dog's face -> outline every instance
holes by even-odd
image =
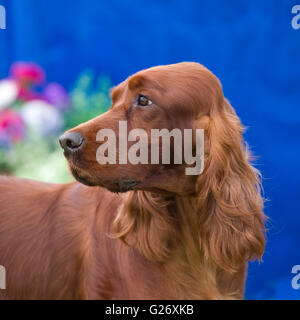
[[[160,160],[158,164],[151,161],[151,147],[154,143],[151,137],[151,129],[179,129],[184,137],[184,129],[193,129],[193,136],[191,147],[195,153],[195,128],[207,129],[209,119],[209,114],[213,101],[214,96],[222,91],[218,81],[206,68],[196,63],[182,63],[173,65],[156,67],[139,72],[120,84],[111,91],[112,105],[107,112],[66,132],[60,139],[61,144],[73,175],[78,181],[91,186],[102,186],[114,192],[124,192],[130,190],[145,190],[159,192],[167,192],[183,195],[195,192],[196,175],[187,175],[185,170],[188,165],[184,162],[178,165],[174,158],[175,139],[170,139],[170,163],[162,163],[162,138],[159,143]],[[128,139],[121,130],[120,121],[124,127],[125,122],[128,134],[134,129],[141,129],[147,133],[146,138]],[[112,163],[101,163],[97,157],[104,142],[109,149],[102,153],[104,156],[113,155],[116,161]],[[135,164],[128,160],[129,154],[136,151],[137,157],[143,151],[148,161]],[[116,135],[107,141],[98,133],[104,129],[110,129]],[[139,139],[144,143],[142,148],[129,150],[136,144]],[[182,154],[184,149],[184,139],[182,139]],[[110,147],[117,149],[111,152]]]

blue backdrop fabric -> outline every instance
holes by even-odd
[[[294,30],[291,25],[292,16],[291,9],[298,1],[251,0],[214,1],[187,0],[183,1],[175,0],[130,1],[112,0],[25,0],[0,0],[0,4],[6,6],[7,18],[7,30],[0,30],[0,78],[7,76],[10,64],[16,61],[33,61],[39,63],[47,72],[48,80],[59,82],[70,89],[81,71],[91,67],[95,72],[109,75],[115,85],[137,70],[156,65],[187,61],[196,61],[205,65],[217,75],[223,84],[224,92],[236,110],[244,125],[249,127],[245,135],[246,139],[258,157],[257,168],[262,171],[266,202],[266,213],[270,218],[266,251],[262,263],[250,263],[246,297],[250,299],[300,299],[300,292],[291,288],[292,266],[300,263],[300,234],[300,186],[300,30]]]

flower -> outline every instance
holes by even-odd
[[[18,99],[19,99],[26,102],[26,101],[37,100],[42,99],[42,95],[34,91],[29,88],[25,87],[19,87],[18,95]]]
[[[42,84],[45,80],[46,76],[44,70],[38,65],[34,63],[28,62],[15,62],[11,67],[10,71],[12,80],[17,84],[18,88],[18,98],[24,101],[29,101],[35,99],[40,99],[41,95],[32,90],[32,86]]]
[[[44,82],[45,80],[45,73],[43,69],[38,65],[34,63],[30,62],[15,62],[11,67],[10,72],[12,76],[22,87],[34,84],[40,84]]]
[[[54,83],[49,83],[45,88],[43,92],[43,98],[50,103],[58,108],[58,109],[63,110],[69,107],[69,98],[66,90],[60,84],[56,83],[52,82]]]
[[[13,104],[16,100],[18,96],[18,87],[16,83],[12,80],[3,80],[1,81],[0,82],[0,111],[5,108],[8,107]]]
[[[32,100],[32,101],[25,103],[21,109],[20,108],[20,113],[27,127],[36,133],[42,135],[40,136],[45,136],[51,134],[56,133],[63,128],[63,119],[61,114],[55,107],[48,103],[44,101],[40,100]]]
[[[0,112],[0,139],[3,141],[11,142],[15,142],[21,140],[24,134],[24,123],[22,119],[18,113],[14,111],[7,109],[6,109]]]

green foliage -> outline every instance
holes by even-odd
[[[43,181],[60,183],[72,181],[73,179],[67,168],[67,163],[60,148],[56,146],[54,147],[52,143],[48,140],[38,139],[34,139],[29,140],[24,143],[19,143],[15,145],[15,147],[7,151],[5,155],[7,164],[8,162],[12,170],[10,170],[14,176],[38,180]],[[57,142],[57,137],[53,137]]]
[[[71,100],[72,108],[65,113],[66,130],[74,127],[97,116],[106,111],[110,105],[111,101],[110,100],[109,91],[112,85],[109,78],[105,76],[100,76],[97,80],[91,71],[87,70],[82,73],[76,84],[74,89],[71,92]]]

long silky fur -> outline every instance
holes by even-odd
[[[210,299],[228,299],[239,297],[239,292],[222,292],[218,284],[219,280],[239,271],[247,261],[256,258],[261,259],[265,244],[265,236],[263,206],[261,191],[260,172],[249,163],[249,155],[242,137],[243,128],[233,109],[227,100],[223,98],[216,101],[208,117],[208,123],[204,126],[208,144],[205,159],[205,170],[198,178],[196,184],[196,194],[188,197],[177,196],[169,198],[143,191],[133,191],[126,195],[122,206],[114,222],[114,237],[119,238],[131,246],[135,247],[149,260],[163,262],[168,274],[173,274],[178,283],[178,296],[184,298],[185,296]],[[202,127],[204,123],[200,121]]]

